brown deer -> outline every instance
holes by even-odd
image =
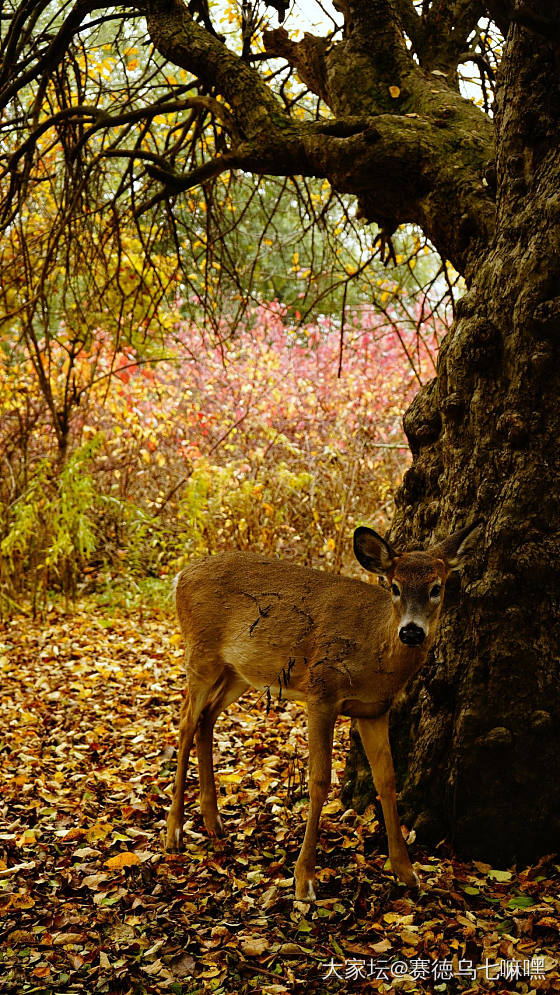
[[[206,828],[212,834],[223,835],[223,825],[218,810],[212,758],[213,728],[219,713],[249,688],[277,691],[284,698],[308,702],[309,808],[303,845],[295,867],[296,899],[315,900],[315,864],[319,817],[330,787],[333,732],[337,715],[355,716],[384,812],[392,870],[409,887],[418,884],[403,838],[397,811],[394,771],[388,735],[389,709],[397,693],[424,662],[437,630],[446,580],[476,542],[479,525],[475,522],[425,551],[399,552],[370,528],[360,527],[354,533],[354,553],[361,566],[384,579],[385,587],[243,552],[221,553],[186,567],[176,581],[177,610],[187,649],[187,696],[181,712],[177,769],[172,803],[167,822],[166,849],[177,850],[182,846],[185,776],[190,748],[196,734],[201,808]]]

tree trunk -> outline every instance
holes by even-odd
[[[556,767],[560,750],[560,533],[558,436],[560,432],[559,386],[560,286],[560,89],[558,48],[541,36],[513,25],[504,54],[496,113],[497,161],[497,227],[493,243],[473,271],[471,286],[459,305],[457,319],[442,347],[437,378],[417,396],[403,421],[415,460],[400,489],[391,537],[398,546],[423,543],[477,517],[485,522],[484,546],[468,565],[461,583],[449,589],[441,630],[429,662],[394,709],[391,737],[402,787],[400,805],[403,821],[432,842],[446,836],[458,852],[500,863],[532,860],[560,844],[560,784]],[[354,741],[346,781],[346,796],[362,804],[372,797],[364,791],[364,764]]]

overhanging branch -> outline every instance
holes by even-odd
[[[270,128],[272,122],[279,128],[290,123],[280,104],[257,71],[228,49],[220,40],[194,21],[182,0],[146,0],[146,17],[149,34],[157,50],[173,63],[198,76],[208,87],[222,95],[233,110],[239,131],[247,137],[257,134],[265,128]]]

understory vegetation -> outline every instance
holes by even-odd
[[[180,300],[158,338],[121,346],[101,327],[81,338],[63,325],[50,338],[6,337],[0,359],[0,448],[3,470],[0,480],[0,605],[2,612],[46,608],[51,591],[73,598],[89,590],[125,591],[128,598],[155,591],[186,559],[225,548],[249,548],[338,571],[351,562],[346,536],[360,520],[382,529],[389,522],[393,491],[408,459],[401,415],[421,380],[433,374],[442,324],[434,319],[422,332],[366,307],[349,314],[343,337],[338,321],[329,315],[302,326],[277,302],[255,306],[229,339],[225,322],[222,337],[209,336],[202,325],[182,318]]]

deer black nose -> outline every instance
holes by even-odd
[[[412,621],[405,626],[401,627],[399,631],[399,636],[402,642],[411,646],[419,646],[424,640],[426,635],[424,629]]]

